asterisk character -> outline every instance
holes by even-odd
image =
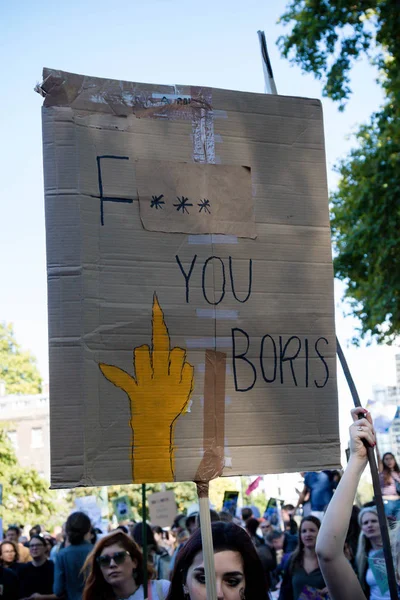
[[[203,208],[205,213],[211,213],[210,208],[210,201],[207,199],[202,199],[198,205],[200,207],[199,212],[202,212]]]
[[[187,197],[182,196],[181,198],[177,197],[178,203],[174,204],[173,205],[178,208],[177,209],[178,213],[181,209],[183,215],[186,211],[186,213],[189,214],[189,212],[186,208],[194,205],[193,204],[189,202]]]
[[[159,207],[161,209],[163,208],[162,205],[166,203],[161,199],[165,196],[162,194],[159,196],[152,195],[151,206],[150,204],[151,208],[156,208],[157,211]]]

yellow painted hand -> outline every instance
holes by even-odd
[[[125,391],[130,400],[132,439],[132,479],[136,482],[165,482],[174,480],[174,431],[177,418],[186,411],[193,388],[194,376],[193,366],[186,362],[186,351],[178,347],[170,349],[170,339],[161,308],[154,294],[152,321],[152,350],[147,344],[134,349],[134,358],[135,378],[118,367],[101,363],[99,366],[104,376],[117,387]]]

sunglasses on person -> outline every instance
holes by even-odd
[[[97,561],[100,567],[109,567],[112,559],[116,565],[121,565],[125,561],[126,557],[130,555],[128,551],[120,551],[110,555],[101,555],[97,557]]]

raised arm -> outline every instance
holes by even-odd
[[[357,487],[367,462],[367,451],[364,445],[364,440],[373,447],[376,443],[371,416],[365,409],[357,408],[352,410],[353,423],[350,429],[350,459],[343,476],[328,506],[317,540],[316,550],[321,570],[329,591],[330,600],[366,600],[358,579],[345,555],[343,550]]]

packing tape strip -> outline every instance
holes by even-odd
[[[206,482],[221,475],[224,467],[225,447],[225,385],[226,363],[226,354],[218,351],[207,349],[205,359],[204,396],[203,421],[203,429],[204,451],[203,457],[194,479],[195,482]]]

